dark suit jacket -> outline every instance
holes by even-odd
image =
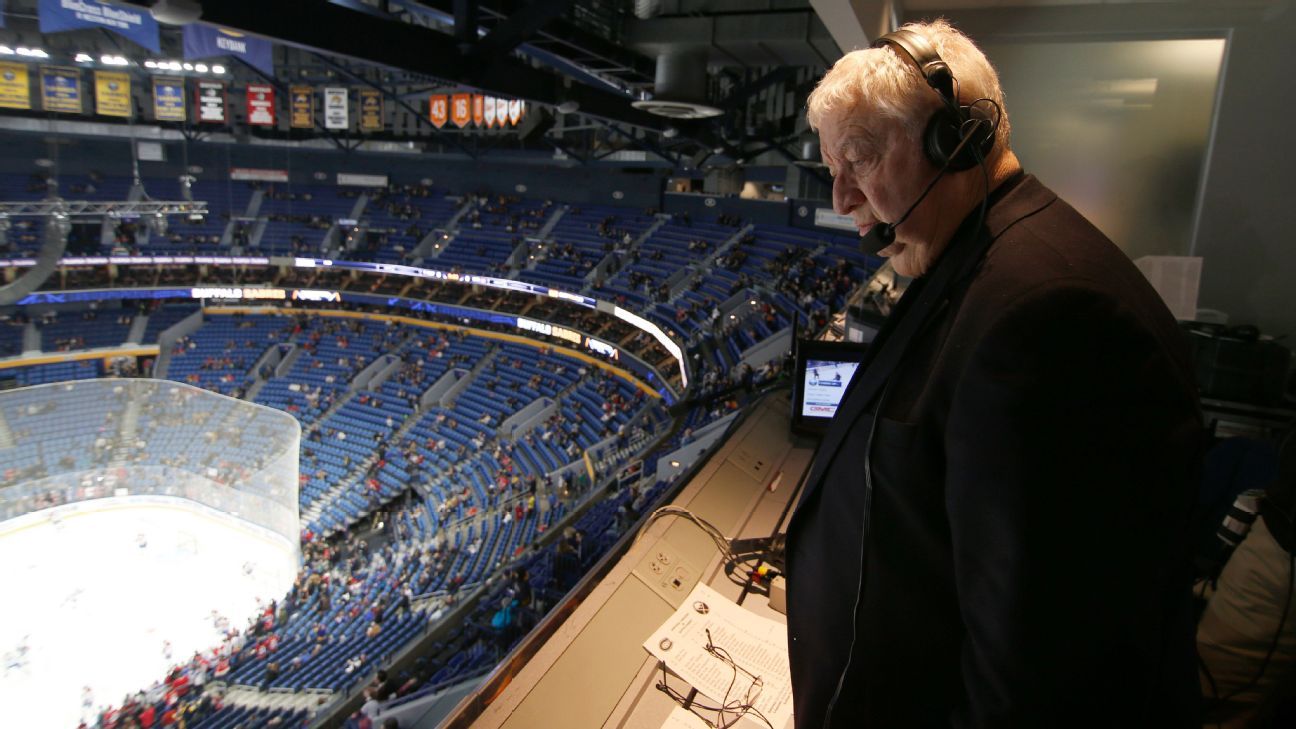
[[[873,495],[867,551],[862,550],[864,456],[874,403],[860,402],[859,372],[816,457],[788,534],[788,623],[797,729],[823,727],[828,705],[841,680],[841,695],[831,717],[832,727],[1197,727],[1197,683],[1189,583],[1189,520],[1203,435],[1195,387],[1184,343],[1170,312],[1130,260],[1084,218],[1031,176],[1019,176],[996,189],[981,235],[993,236],[987,256],[954,284],[891,376],[872,450]],[[975,211],[936,266],[948,266],[970,242]],[[885,329],[875,352],[896,341]]]

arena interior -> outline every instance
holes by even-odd
[[[899,21],[945,16],[981,42],[1004,76],[1019,156],[1143,266],[1182,320],[1255,325],[1263,343],[1293,330],[1290,182],[1270,170],[1289,117],[1292,9],[1272,0],[1227,3],[945,0],[583,0],[527,3],[508,0],[121,0],[5,0],[0,31],[0,519],[6,607],[0,609],[7,727],[469,726],[485,701],[453,703],[551,636],[627,550],[649,514],[678,495],[762,402],[789,397],[796,340],[867,342],[907,283],[861,249],[854,224],[831,211],[832,184],[804,115],[806,96],[833,61]],[[1283,358],[1280,374],[1199,368],[1206,410],[1218,437],[1272,438],[1293,417]],[[131,573],[100,581],[51,559],[62,549],[132,561]],[[113,507],[145,521],[85,532]],[[806,448],[810,436],[787,433],[785,447]]]

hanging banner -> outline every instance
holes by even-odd
[[[471,120],[471,94],[453,94],[451,101],[451,119],[457,127],[464,128]]]
[[[369,89],[360,90],[360,127],[362,131],[383,131],[383,103],[380,91]]]
[[[248,124],[254,126],[275,126],[276,120],[274,98],[274,89],[270,85],[262,84],[249,84],[246,89],[246,115]]]
[[[182,122],[187,120],[184,93],[184,79],[178,78],[153,77],[154,110],[155,119],[159,121],[171,121]]]
[[[484,127],[484,97],[480,95],[472,95],[472,113],[473,123],[479,127]]]
[[[116,33],[156,53],[160,53],[160,48],[157,22],[147,10],[113,5],[97,0],[38,0],[39,26],[41,33],[52,33],[90,28],[99,28]]]
[[[430,119],[434,126],[441,129],[447,121],[448,115],[447,97],[444,95],[432,95],[429,100],[429,109]]]
[[[493,97],[485,97],[483,105],[484,109],[483,113],[484,125],[488,129],[494,126],[496,119],[496,99]]]
[[[94,74],[95,82],[95,113],[100,115],[127,117],[132,116],[130,77],[127,73],[100,71],[96,70]]]
[[[6,27],[5,23],[4,12],[5,5],[4,0],[0,0],[0,28]]]
[[[0,67],[0,108],[31,109],[30,88],[28,68],[25,64],[8,62],[1,62]]]
[[[344,87],[325,87],[324,92],[324,105],[325,127],[329,129],[349,129],[348,89]]]
[[[510,125],[516,126],[520,120],[522,115],[522,101],[514,99],[508,101],[508,118]]]
[[[314,88],[309,86],[293,86],[290,91],[291,95],[291,127],[309,129],[314,127],[313,113],[314,109]]]
[[[44,110],[78,114],[82,112],[81,89],[81,75],[79,69],[46,66],[41,69],[42,81],[41,85],[42,105]]]
[[[228,120],[227,115],[225,86],[223,82],[202,80],[197,83],[197,121],[201,123],[208,123],[225,124]]]
[[[274,74],[272,47],[270,41],[220,27],[200,25],[195,23],[183,26],[183,56],[185,60],[202,59],[218,56],[229,56],[240,59],[270,76]]]

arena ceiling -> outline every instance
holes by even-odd
[[[539,149],[576,162],[664,163],[677,167],[742,164],[783,165],[813,155],[804,121],[804,99],[819,76],[846,49],[860,47],[900,21],[938,15],[951,16],[975,34],[1072,35],[1226,27],[1230,13],[1263,12],[1282,0],[761,0],[293,0],[113,0],[121,4],[153,9],[162,17],[199,9],[202,22],[270,38],[276,43],[274,78],[241,63],[232,67],[234,83],[272,81],[282,89],[294,83],[343,83],[380,89],[394,111],[389,128],[374,138],[421,144],[428,151],[480,157]],[[535,111],[514,135],[487,134],[432,126],[424,107],[428,94],[458,89],[528,100]],[[77,52],[148,55],[107,31],[79,31],[41,38],[36,26],[37,0],[8,0],[6,37],[11,42],[35,41]],[[180,27],[162,24],[162,50],[179,57]],[[259,136],[302,138],[302,131],[253,130]],[[663,103],[676,116],[664,117],[643,110]],[[304,136],[328,137],[324,129]]]

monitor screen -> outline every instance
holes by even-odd
[[[802,385],[804,394],[801,412],[802,417],[833,418],[840,404],[847,387],[859,366],[859,362],[808,359]]]
[[[795,346],[795,374],[793,380],[792,427],[795,432],[823,433],[836,414],[843,401],[849,385],[859,370],[869,345],[855,343],[797,340]]]

